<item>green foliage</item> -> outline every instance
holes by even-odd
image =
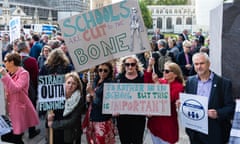
[[[145,3],[147,5],[155,5],[155,0],[141,0],[141,2]]]
[[[188,1],[189,0],[140,0],[143,2],[147,5],[186,5]]]
[[[164,33],[164,37],[166,38],[169,37],[173,38],[177,40],[178,38],[178,34],[170,33]]]
[[[151,12],[148,10],[147,5],[186,5],[188,1],[189,0],[139,0],[139,3],[142,14],[143,19],[146,27],[148,28],[152,28],[153,22],[152,24],[152,19]]]
[[[143,1],[140,1],[139,3],[141,11],[145,26],[148,28],[152,28],[152,24],[153,26],[152,22],[152,18],[151,14],[146,5]]]

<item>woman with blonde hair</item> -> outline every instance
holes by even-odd
[[[136,144],[141,144],[143,143],[143,139],[144,131],[145,127],[146,117],[142,115],[120,115],[116,114],[117,124],[120,140],[122,144],[131,144],[129,143]],[[139,61],[137,57],[133,55],[134,56],[128,56],[124,57],[119,61],[118,66],[118,71],[119,73],[116,79],[117,83],[144,83],[143,70],[142,64]]]
[[[44,64],[41,68],[39,74],[40,75],[48,75],[65,74],[70,72],[73,70],[73,66],[70,63],[67,57],[64,52],[59,48],[55,48],[57,49],[52,50],[46,60]],[[59,144],[60,144],[63,142],[61,138],[63,137],[63,132],[65,132],[61,129],[54,129],[53,139],[54,143]],[[62,117],[63,109],[56,109],[58,110],[54,110],[55,115],[54,118],[56,120],[60,120],[64,117]],[[46,127],[47,132],[45,133],[48,133],[48,126],[46,121]],[[48,135],[46,135],[46,136],[48,140]]]
[[[66,97],[64,110],[62,116],[63,114],[63,118],[59,120],[54,119],[55,115],[54,113],[49,113],[48,116],[48,125],[49,127],[54,129],[55,130],[61,129],[64,131],[64,135],[63,140],[64,144],[70,144],[77,143],[77,144],[81,143],[81,136],[82,132],[81,125],[81,115],[83,112],[85,103],[84,103],[82,91],[83,89],[82,83],[77,72],[72,72],[65,74],[65,97]],[[57,138],[60,139],[62,138]]]
[[[144,74],[145,78],[152,79],[154,83],[165,84],[169,84],[170,88],[170,95],[171,115],[169,116],[152,116],[148,118],[147,126],[151,133],[153,144],[172,144],[177,142],[179,138],[179,131],[176,108],[176,102],[179,98],[179,93],[184,91],[184,79],[180,68],[176,63],[172,62],[166,62],[164,65],[163,76],[162,78],[158,78],[157,74],[153,73],[152,75],[152,67],[155,63],[154,59],[150,59],[149,62],[149,66],[146,73]]]
[[[142,64],[141,64],[139,60],[135,55],[130,55],[132,56],[127,56],[123,57],[120,59],[119,60],[117,63],[117,69],[118,73],[125,73],[126,71],[126,67],[129,67],[125,65],[125,62],[129,59],[133,59],[135,61],[136,65],[136,70],[139,72],[143,72],[144,69]]]

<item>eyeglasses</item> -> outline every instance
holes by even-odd
[[[165,69],[163,70],[162,71],[162,72],[167,74],[173,71],[166,69]]]
[[[98,72],[102,73],[100,72],[108,73],[108,69],[100,69],[102,68],[98,69]]]
[[[132,67],[136,66],[136,63],[125,63],[124,65],[127,67],[132,66]]]

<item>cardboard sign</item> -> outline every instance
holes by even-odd
[[[240,143],[240,124],[239,126],[240,122],[240,99],[238,99],[237,98],[236,103],[234,118],[232,124],[231,132],[230,135],[229,144],[235,144]]]
[[[64,75],[47,75],[45,76],[39,76],[38,89],[38,110],[40,111],[44,111],[60,109],[64,109],[65,94],[64,81]]]
[[[110,5],[67,18],[60,21],[59,22],[65,42],[68,47],[69,51],[75,67],[79,72],[85,69],[90,68],[98,64],[117,58],[128,55],[139,53],[150,50],[150,46],[146,31],[139,6],[137,0],[128,0]]]
[[[3,115],[1,115],[0,118],[0,136],[8,133],[11,132],[12,128],[11,123],[7,117]]]
[[[20,17],[16,17],[12,18],[9,22],[9,28],[10,38],[10,42],[14,42],[15,40],[20,39],[21,33],[20,35],[21,26],[21,22]]]
[[[207,115],[208,107],[208,97],[190,94],[182,93],[180,93],[180,97],[181,105],[179,111],[180,109],[180,117],[182,126],[185,127],[201,132],[205,134],[208,134],[208,113]]]
[[[105,83],[104,86],[104,90],[103,105],[102,112],[106,114],[110,114],[117,113],[122,114],[143,115],[160,115],[169,116],[171,115],[170,98],[169,85],[165,84],[147,84],[125,83]]]

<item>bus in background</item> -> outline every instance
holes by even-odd
[[[59,30],[58,26],[54,25],[46,24],[25,24],[24,26],[23,24],[23,29],[25,34],[30,35],[31,32],[41,33],[40,34],[44,32],[46,34],[50,35],[52,34],[52,30],[54,30],[59,31]]]

